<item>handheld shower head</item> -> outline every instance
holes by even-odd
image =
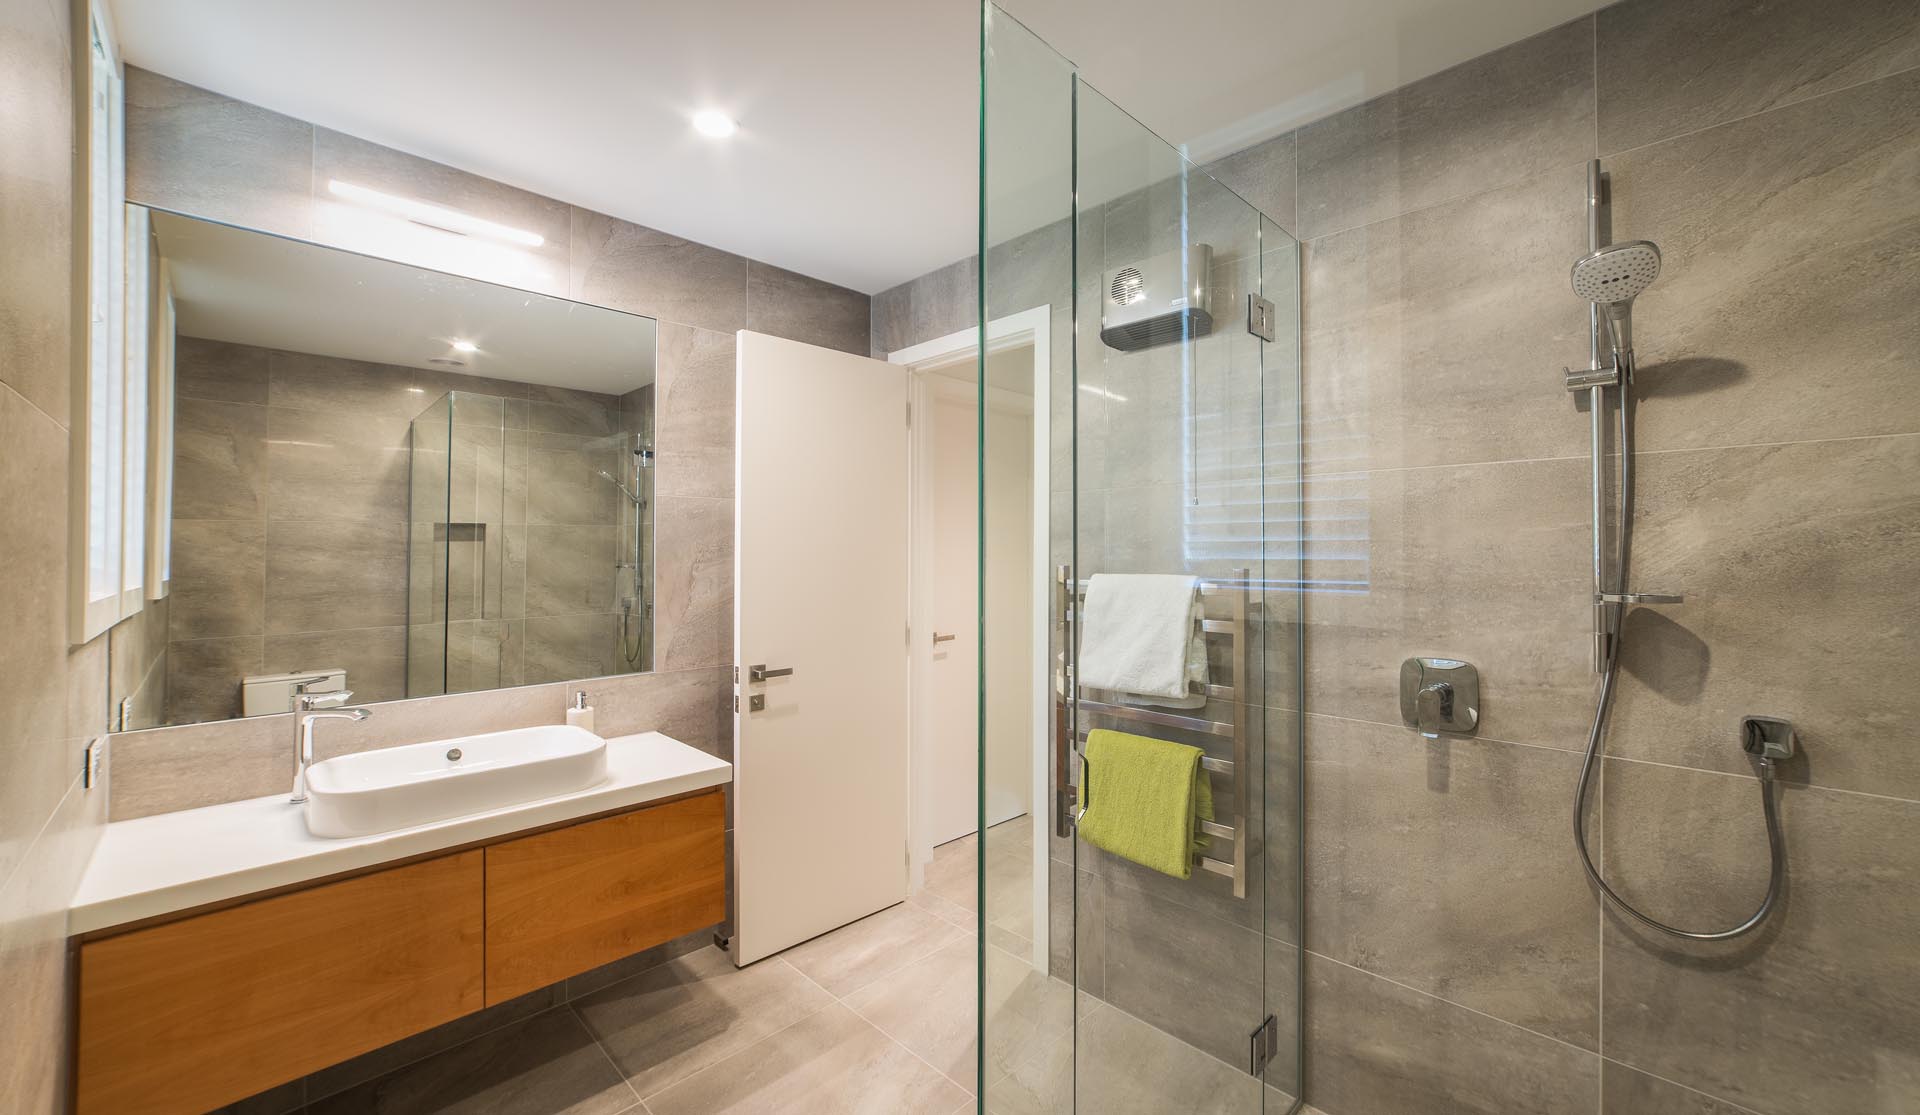
[[[1634,299],[1648,288],[1658,276],[1661,259],[1657,246],[1647,241],[1628,241],[1598,250],[1576,261],[1571,270],[1571,285],[1576,295],[1601,307],[1608,317],[1616,355],[1631,353],[1631,308]]]

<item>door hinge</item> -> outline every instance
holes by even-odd
[[[737,693],[733,695],[732,702],[732,711],[736,714],[740,712],[739,696]]]
[[[1250,1073],[1256,1077],[1262,1076],[1267,1066],[1278,1050],[1278,1033],[1276,1016],[1269,1014],[1251,1034],[1250,1042],[1251,1048]]]
[[[912,404],[910,398],[905,405],[905,415],[906,425],[911,429],[912,421]]]
[[[1249,333],[1265,341],[1272,342],[1275,338],[1275,308],[1272,302],[1255,293],[1248,293],[1247,324]]]

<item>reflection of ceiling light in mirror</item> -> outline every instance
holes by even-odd
[[[351,183],[334,179],[328,181],[328,190],[334,196],[386,211],[420,224],[464,235],[480,235],[529,247],[541,247],[545,242],[544,237],[536,233],[499,224],[455,210],[412,199],[384,193]]]
[[[1091,384],[1081,384],[1078,389],[1114,402],[1128,402],[1128,397]]]
[[[714,138],[725,138],[733,135],[737,128],[735,121],[722,112],[715,110],[704,110],[694,114],[692,120],[693,128],[702,134]]]
[[[514,287],[553,292],[559,283],[544,259],[528,249],[494,240],[449,232],[372,208],[328,199],[316,207],[316,238],[334,247]]]
[[[450,341],[450,346],[454,351],[462,353],[474,353],[478,351],[477,345],[473,341],[462,339],[455,339]]]

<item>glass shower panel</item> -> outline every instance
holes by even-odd
[[[446,656],[447,566],[450,517],[449,502],[452,396],[442,394],[413,419],[410,426],[409,457],[408,609],[406,656],[406,690],[408,697],[447,693]]]
[[[980,365],[983,462],[1008,458],[1023,433],[1033,435],[1034,543],[1046,563],[1026,600],[1040,683],[1023,689],[992,668],[1017,641],[991,608],[993,539],[1005,534],[1010,493],[982,469],[982,769],[980,1062],[983,1110],[1086,1112],[1126,1109],[1291,1112],[1299,1094],[1299,504],[1297,246],[1280,229],[1079,78],[1071,64],[991,4],[984,11],[980,298],[988,342]],[[1154,871],[1079,838],[1074,825],[1087,731],[1106,728],[1199,748],[1217,809],[1189,879]],[[1100,573],[1190,574],[1203,584],[1208,676],[1184,707],[1151,706],[1076,685],[1078,594]],[[1023,331],[1044,321],[1046,362],[1025,428],[990,404],[1006,382],[1003,355]],[[997,768],[1030,767],[1032,812],[1023,824],[998,823],[987,802]],[[1008,748],[985,727],[997,706],[1026,701],[1039,689],[1029,746]],[[1065,982],[1078,994],[1078,1011],[1052,992]]]

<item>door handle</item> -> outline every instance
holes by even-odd
[[[793,668],[776,668],[770,669],[763,664],[749,666],[749,680],[753,682],[763,682],[770,678],[788,676],[794,673]]]
[[[937,645],[941,643],[955,640],[957,637],[957,633],[942,634],[935,632],[932,638],[933,644]]]

